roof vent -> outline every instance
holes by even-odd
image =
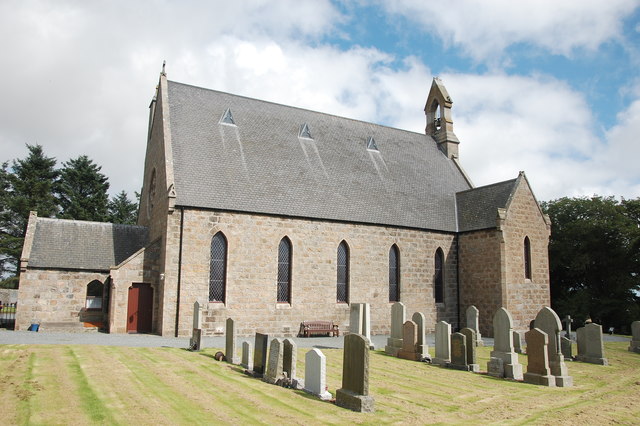
[[[312,138],[309,127],[306,123],[300,126],[299,137],[301,138],[314,139]]]
[[[377,145],[376,144],[374,138],[370,136],[367,141],[367,149],[370,150],[378,151]]]
[[[220,121],[221,124],[236,125],[231,112],[230,108],[227,108]]]

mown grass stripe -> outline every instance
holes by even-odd
[[[82,409],[90,419],[97,423],[103,423],[116,424],[115,420],[106,408],[90,383],[81,365],[77,355],[73,347],[69,347],[67,353],[71,361],[67,365],[67,366],[76,385],[80,399]]]

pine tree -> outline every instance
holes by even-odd
[[[10,169],[8,163],[4,163],[0,171],[0,277],[4,278],[18,273],[18,264],[22,249],[29,214],[32,210],[37,212],[40,217],[50,217],[55,215],[57,211],[57,205],[55,197],[59,172],[55,168],[56,162],[55,158],[45,157],[42,146],[37,145],[27,145],[29,153],[25,159],[14,160]],[[17,277],[8,280],[17,283]]]
[[[123,190],[109,201],[108,209],[109,215],[109,221],[113,223],[124,224],[128,224],[132,225],[137,223],[138,205],[128,199],[127,193]]]
[[[104,174],[100,173],[101,167],[96,165],[85,155],[81,155],[76,159],[72,159],[63,164],[60,174],[60,196],[59,201],[61,209],[60,218],[103,222],[108,220],[108,197],[107,193],[109,186],[108,179]]]

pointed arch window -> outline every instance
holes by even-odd
[[[342,241],[339,245],[337,251],[337,302],[344,303],[349,303],[349,249],[346,242]]]
[[[435,253],[434,260],[434,297],[436,303],[444,303],[444,254],[441,248],[438,248]]]
[[[525,279],[531,280],[532,276],[531,263],[531,254],[530,241],[528,237],[529,236],[525,236],[523,247],[524,251],[523,255],[524,257],[524,271]]]
[[[85,306],[87,310],[101,310],[102,308],[103,295],[104,287],[103,283],[98,280],[93,280],[87,285],[86,290],[86,302]]]
[[[394,244],[391,248],[389,252],[389,302],[396,302],[400,301],[400,256],[398,247]]]
[[[291,303],[291,276],[292,254],[292,245],[290,240],[285,236],[280,242],[278,252],[278,264],[277,287],[277,303]]]
[[[211,243],[210,271],[209,276],[209,302],[225,302],[226,292],[227,253],[228,249],[227,239],[222,232],[218,232],[213,236]]]

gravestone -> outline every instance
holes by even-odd
[[[513,348],[512,319],[510,313],[503,307],[496,311],[493,318],[494,342],[494,346],[493,350],[490,354],[490,360],[487,366],[488,374],[495,377],[500,377],[518,380],[522,380],[523,376],[522,367],[518,360],[518,355]]]
[[[253,370],[253,349],[251,343],[245,340],[242,344],[242,349],[241,366],[249,371]]]
[[[578,354],[576,358],[578,361],[602,365],[608,365],[608,361],[604,354],[602,328],[600,324],[591,323],[577,329]]]
[[[563,321],[565,325],[565,337],[569,339],[570,341],[572,338],[572,330],[571,326],[573,322],[573,319],[569,316],[571,315],[567,315]]]
[[[411,320],[409,320],[404,323],[403,328],[403,345],[402,349],[398,351],[398,356],[399,358],[417,361],[421,360],[422,356],[417,352],[417,336],[418,328],[416,323]]]
[[[226,323],[226,328],[225,337],[226,343],[225,350],[225,354],[227,362],[234,364],[239,364],[240,361],[236,353],[236,338],[235,321],[231,318],[227,318]]]
[[[450,361],[451,339],[451,325],[445,321],[441,321],[436,324],[435,331],[436,329],[435,338],[435,356],[432,361],[432,363],[437,365],[446,366]]]
[[[396,357],[398,352],[402,347],[402,337],[403,333],[402,328],[405,321],[406,313],[405,305],[401,302],[397,302],[392,305],[391,312],[391,335],[387,340],[387,344],[385,347],[385,352],[389,355]]]
[[[535,320],[535,327],[548,334],[548,344],[547,348],[549,364],[551,375],[555,376],[556,386],[561,387],[567,387],[572,386],[573,379],[568,374],[568,369],[564,361],[564,357],[562,354],[560,344],[560,335],[562,328],[560,320],[555,311],[548,307],[544,307],[538,313]]]
[[[367,338],[358,334],[349,334],[344,337],[343,364],[342,388],[338,389],[336,395],[336,405],[356,411],[361,412],[374,412],[374,398],[369,395],[369,342]]]
[[[476,339],[475,344],[477,346],[483,346],[484,344],[482,340],[481,335],[479,329],[479,311],[473,304],[467,308],[466,313],[466,326],[474,331],[476,335]]]
[[[561,352],[563,356],[565,361],[571,361],[573,360],[572,351],[572,341],[568,338],[566,336],[562,336],[560,340],[561,340]]]
[[[326,389],[326,356],[318,349],[314,348],[307,352],[305,356],[305,374],[304,381],[305,383],[304,390],[318,397],[323,400],[328,400],[332,399],[332,395]]]
[[[259,333],[256,333],[255,336],[254,355],[253,362],[253,371],[255,376],[259,377],[263,377],[265,370],[267,360],[268,342],[268,335]]]
[[[453,333],[451,336],[451,362],[447,366],[447,367],[460,370],[469,371],[467,360],[467,349],[466,336],[461,333]]]
[[[477,361],[477,352],[476,345],[472,344],[466,344],[467,360],[468,370],[474,372],[479,372],[480,370],[479,365]],[[459,331],[466,337],[465,342],[472,342],[476,341],[475,331],[470,328],[466,327]]]
[[[284,344],[282,339],[275,338],[271,340],[269,351],[268,364],[263,379],[266,383],[275,384],[279,379],[283,378],[283,366]]]
[[[375,349],[371,342],[370,329],[370,305],[367,303],[352,303],[350,306],[350,322],[349,329],[350,333],[359,334],[364,335],[370,342],[370,349]]]
[[[189,349],[193,351],[201,351],[202,334],[202,328],[201,324],[202,318],[202,308],[198,301],[194,302],[193,317],[193,323],[192,336],[189,345]]]
[[[640,353],[640,321],[635,321],[631,323],[632,338],[628,350],[633,352]]]
[[[548,357],[548,334],[537,328],[535,328],[525,333],[528,360],[527,371],[524,375],[524,381],[532,384],[555,387],[556,383],[555,377],[551,375]]]
[[[296,379],[297,347],[297,345],[291,338],[286,338],[283,342],[284,346],[283,363],[283,370],[287,375],[288,378],[292,379]]]
[[[514,351],[519,354],[523,354],[522,343],[522,336],[520,332],[513,330],[513,339]]]
[[[426,320],[424,314],[419,312],[415,312],[412,316],[412,320],[417,326],[417,345],[416,350],[418,354],[420,354],[421,358],[430,358],[429,349],[426,338]]]

